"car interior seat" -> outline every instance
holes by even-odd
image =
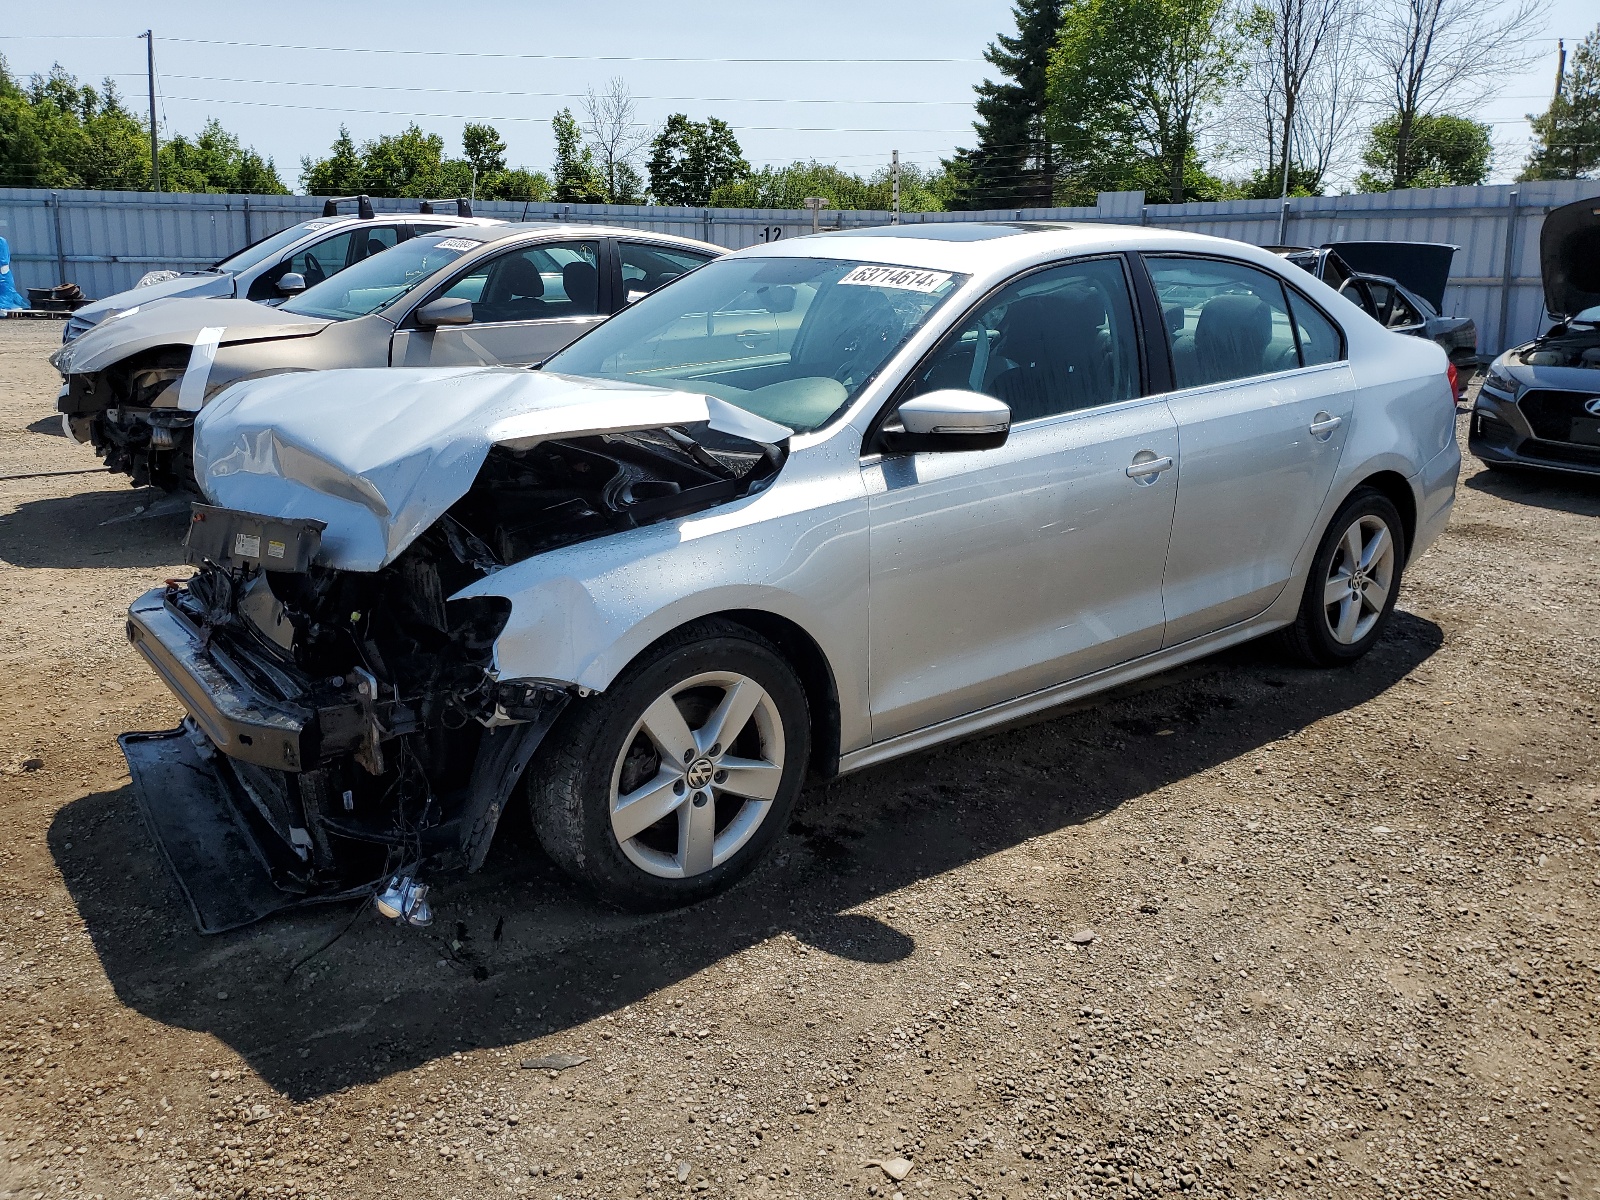
[[[515,254],[502,259],[491,269],[478,304],[479,320],[509,320],[534,319],[544,314],[544,280],[535,263],[524,255]]]
[[[1101,335],[1107,314],[1102,296],[1091,289],[1081,288],[1019,298],[1009,306],[993,356],[1015,364],[997,374],[989,390],[1011,407],[1013,421],[1024,421],[1093,405],[1109,397],[1111,381],[1106,342]]]
[[[562,270],[564,292],[573,306],[573,313],[592,314],[598,312],[598,272],[595,266],[586,261],[576,260],[565,265]]]
[[[369,238],[366,243],[365,252],[365,257],[369,257],[381,253],[389,248],[384,242],[376,238]]]
[[[1178,387],[1187,387],[1256,376],[1276,368],[1265,361],[1272,334],[1272,309],[1256,296],[1237,294],[1213,296],[1202,306],[1193,335],[1174,338],[1173,355]]]

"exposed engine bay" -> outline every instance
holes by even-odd
[[[144,351],[97,372],[69,375],[59,405],[75,438],[88,442],[110,470],[127,473],[136,486],[155,486],[171,491],[196,492],[192,454],[192,429],[196,413],[177,408],[179,386],[192,352],[189,346],[167,346]]]
[[[760,491],[782,466],[784,450],[698,425],[546,440],[524,450],[492,445],[470,488],[392,561],[373,572],[325,566],[321,521],[270,517],[196,503],[186,541],[193,578],[149,593],[130,609],[128,636],[190,710],[183,731],[123,736],[137,791],[160,787],[158,753],[198,755],[216,775],[277,895],[267,910],[372,891],[388,879],[408,905],[421,870],[481,867],[497,823],[543,738],[576,693],[549,681],[500,679],[494,667],[494,645],[511,612],[511,601],[498,597],[451,599],[459,590],[510,564],[561,546],[700,511]],[[143,800],[148,815],[205,931],[245,922],[213,913],[184,876],[183,853],[149,800]],[[426,923],[422,908],[407,912],[414,924]]]
[[[1511,352],[1511,357],[1525,366],[1550,366],[1600,369],[1600,325],[1576,320],[1557,324],[1534,341]]]

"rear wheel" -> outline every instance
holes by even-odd
[[[1313,560],[1296,622],[1283,632],[1284,643],[1294,656],[1316,666],[1346,665],[1359,659],[1377,642],[1390,621],[1400,587],[1406,552],[1404,528],[1395,506],[1377,490],[1363,487],[1352,494],[1330,523]]]
[[[809,717],[802,688],[792,669],[766,639],[731,623],[710,620],[688,628],[657,645],[604,692],[573,707],[554,732],[530,786],[534,822],[542,844],[559,865],[612,903],[635,908],[660,908],[695,901],[724,888],[749,871],[783,829],[802,784],[809,755]]]

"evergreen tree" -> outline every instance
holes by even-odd
[[[987,80],[976,86],[977,144],[973,149],[960,149],[944,165],[959,190],[953,198],[960,208],[1049,207],[1053,202],[1058,165],[1057,154],[1046,129],[1047,76],[1050,54],[1059,36],[1064,0],[1018,0],[1013,10],[1017,27],[1016,35],[1001,35],[987,47],[984,58],[1000,72],[1000,82]]]
[[[1577,49],[1561,83],[1560,93],[1543,114],[1530,117],[1537,142],[1521,175],[1522,180],[1593,178],[1600,166],[1600,26],[1596,27]]]
[[[302,158],[300,181],[307,194],[341,196],[361,193],[363,186],[363,165],[361,156],[346,126],[341,125],[328,157],[320,160],[314,160],[309,156]]]
[[[553,200],[566,203],[604,203],[606,199],[605,183],[595,164],[592,152],[584,143],[580,128],[570,109],[562,109],[552,120],[557,154],[553,166]]]

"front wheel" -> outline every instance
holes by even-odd
[[[1351,664],[1369,651],[1390,622],[1400,587],[1406,553],[1404,528],[1394,504],[1374,488],[1362,488],[1353,493],[1332,519],[1313,560],[1296,621],[1282,635],[1291,654],[1310,665],[1335,666]]]
[[[678,632],[653,648],[603,693],[575,705],[553,733],[529,786],[535,826],[543,846],[561,867],[612,903],[631,908],[663,908],[694,901],[721,890],[748,872],[782,831],[803,782],[809,751],[809,716],[801,683],[775,648],[759,635],[731,623],[708,621]]]

